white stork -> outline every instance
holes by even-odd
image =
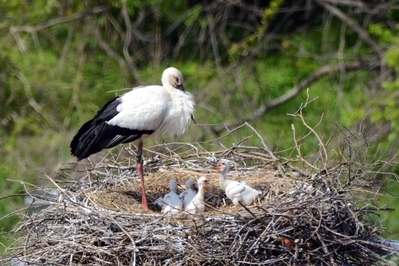
[[[72,155],[76,156],[79,161],[106,148],[110,148],[122,143],[126,143],[138,140],[137,163],[137,170],[140,178],[142,190],[142,203],[144,210],[148,210],[148,206],[144,183],[143,172],[142,152],[143,148],[143,140],[148,137],[163,133],[169,133],[169,135],[182,135],[190,123],[190,119],[194,121],[194,111],[195,103],[192,95],[184,89],[182,73],[177,68],[170,67],[165,69],[162,75],[162,86],[157,85],[141,86],[134,88],[130,91],[107,102],[90,121],[86,122],[79,130],[73,139],[70,145]]]
[[[249,205],[254,202],[256,198],[257,198],[261,195],[261,191],[254,189],[246,184],[245,182],[232,180],[227,179],[227,174],[230,168],[230,161],[223,159],[221,159],[216,170],[216,171],[220,173],[220,177],[219,179],[220,183],[220,187],[225,191],[227,197],[232,201],[234,205],[238,205],[240,201],[244,206]]]
[[[185,190],[179,194],[179,198],[182,200],[183,204],[183,208],[184,210],[193,199],[197,193],[195,190],[196,188],[196,182],[192,179],[188,179],[185,184],[186,190]]]
[[[171,181],[170,179],[170,192],[166,194],[162,197],[155,201],[155,202],[158,206],[162,207],[162,213],[170,215],[178,214],[182,209],[183,207],[183,203],[182,201],[177,194],[177,181],[176,179],[172,179]]]
[[[203,176],[199,178],[198,183],[198,192],[193,199],[184,210],[192,214],[196,214],[198,212],[204,212],[205,210],[204,196],[205,192],[209,190],[209,182],[207,178]]]

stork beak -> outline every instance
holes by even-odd
[[[185,88],[184,88],[183,84],[180,84],[176,85],[176,88],[184,92],[185,92]]]
[[[219,166],[216,168],[216,172],[219,172],[217,173],[222,172],[221,168]]]
[[[209,191],[210,189],[209,185],[208,187],[208,182],[205,182],[203,186],[204,191]]]
[[[196,124],[196,121],[193,115],[194,114],[191,114],[191,118],[194,123]]]

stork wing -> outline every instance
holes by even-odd
[[[147,130],[156,131],[160,126],[162,122],[168,113],[171,105],[172,105],[172,99],[162,86],[148,86],[146,87],[139,87],[123,95],[120,99],[120,103],[116,108],[117,114],[106,123],[110,125],[132,130],[144,131]]]
[[[242,193],[246,190],[246,186],[245,183],[241,182],[236,182],[232,184],[227,186],[226,189],[226,194],[229,194],[233,196],[234,197],[240,197]]]

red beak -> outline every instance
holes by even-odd
[[[208,182],[205,182],[203,186],[204,191],[209,191],[210,189],[208,185]]]

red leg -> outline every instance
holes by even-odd
[[[142,206],[145,212],[149,210],[148,205],[145,188],[144,182],[143,169],[143,162],[142,157],[143,143],[141,139],[140,138],[138,145],[137,158],[137,162],[136,164],[138,173],[140,178],[142,191]]]

